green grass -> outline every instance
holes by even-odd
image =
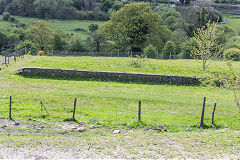
[[[210,88],[198,86],[153,85],[143,84],[91,81],[84,80],[80,81],[72,80],[25,78],[14,74],[19,67],[40,64],[42,66],[51,67],[50,64],[55,64],[56,68],[60,68],[60,64],[62,64],[61,68],[68,68],[72,64],[73,68],[80,68],[73,65],[79,65],[86,62],[80,61],[83,59],[95,62],[95,68],[106,69],[98,67],[106,63],[113,63],[118,64],[129,59],[125,58],[107,58],[103,58],[81,57],[28,57],[23,60],[11,65],[10,67],[1,71],[0,84],[1,88],[0,93],[0,118],[8,118],[9,95],[13,96],[13,117],[16,119],[25,119],[31,117],[41,119],[46,113],[40,113],[40,101],[42,101],[50,113],[45,119],[52,121],[61,121],[72,116],[73,104],[74,98],[78,98],[76,119],[88,124],[92,124],[103,123],[109,126],[124,126],[132,124],[137,121],[137,111],[138,101],[142,100],[142,119],[145,124],[150,125],[165,125],[169,131],[174,131],[185,130],[188,128],[199,124],[203,97],[207,95],[207,103],[205,119],[206,125],[210,125],[210,121],[213,104],[217,101],[216,122],[216,126],[223,127],[239,128],[240,122],[240,115],[238,114],[238,108],[235,106],[231,92],[217,88]],[[160,60],[152,60],[151,63],[161,64],[164,62]],[[166,66],[173,63],[178,61],[164,61]],[[185,64],[191,62],[186,59]],[[176,73],[174,68],[172,72]]]
[[[202,72],[201,68],[201,64],[194,60],[180,60],[182,59],[174,60],[166,60],[146,59],[145,64],[142,68],[135,68],[129,64],[135,59],[129,58],[103,57],[71,57],[49,56],[43,56],[39,57],[32,57],[31,60],[25,63],[24,66],[33,67],[44,67],[60,69],[77,69],[84,70],[107,71],[131,72],[136,73],[147,73],[158,74],[171,75],[190,76],[203,77],[209,74],[206,72]],[[212,61],[208,71],[213,71],[224,70],[226,67],[226,61]],[[240,71],[240,62],[234,62],[234,68]]]
[[[227,20],[226,26],[227,25],[231,27],[235,30],[239,30],[240,22],[240,18],[229,18],[225,19]]]
[[[59,30],[69,34],[74,34],[79,36],[83,39],[85,39],[88,37],[88,26],[93,23],[96,24],[98,24],[100,26],[104,23],[103,21],[99,21],[81,20],[59,20],[55,19],[47,20],[36,18],[30,18],[18,16],[14,16],[18,21],[26,24],[29,25],[33,22],[37,20],[41,20],[46,22],[56,31],[58,31]],[[14,25],[14,23],[12,23],[5,21],[2,20],[2,15],[0,15],[0,26],[7,27],[11,25]],[[82,28],[86,30],[87,32],[79,31],[75,31],[76,28]]]

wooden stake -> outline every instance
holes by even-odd
[[[9,111],[9,119],[12,120],[11,114],[12,108],[12,96],[10,96],[10,100]]]
[[[138,112],[138,121],[141,121],[141,101],[139,101]]]
[[[206,101],[206,97],[204,97],[203,104],[202,113],[201,118],[200,127],[203,127],[204,123],[203,124],[204,119],[205,105]]]
[[[41,114],[42,112],[42,107],[44,107],[44,108],[48,114],[49,116],[50,114],[49,113],[41,101],[40,100],[41,108]]]
[[[212,114],[212,125],[214,125],[214,116],[216,108],[216,104],[215,102]]]
[[[75,116],[76,108],[77,98],[75,98],[74,103],[73,118],[73,120],[75,120]]]

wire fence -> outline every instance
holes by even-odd
[[[28,53],[30,52],[24,49],[22,49],[17,51],[7,50],[0,50],[0,64],[3,65],[7,65],[14,61],[15,61],[19,58],[23,58],[26,54],[30,54]]]

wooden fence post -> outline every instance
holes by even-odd
[[[202,112],[201,117],[200,127],[203,127],[204,123],[203,124],[204,119],[205,105],[206,101],[206,97],[204,97],[203,104]]]
[[[212,114],[212,125],[214,125],[214,116],[216,108],[216,104],[215,102]]]
[[[76,108],[77,98],[75,98],[74,103],[73,118],[73,120],[75,120],[75,116]]]
[[[138,112],[138,121],[141,121],[141,101],[139,101]]]
[[[12,96],[10,96],[10,100],[9,109],[9,119],[12,120],[11,112],[12,110]]]

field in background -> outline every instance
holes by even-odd
[[[100,21],[76,20],[61,20],[53,19],[47,20],[36,18],[30,18],[18,16],[13,16],[20,22],[25,23],[28,25],[37,20],[42,20],[46,22],[56,31],[62,31],[69,34],[72,34],[80,36],[82,39],[86,39],[88,36],[88,26],[93,23],[98,25],[100,26],[105,22]],[[8,25],[12,25],[15,23],[12,23],[5,21],[2,20],[2,15],[0,15],[0,26],[5,27],[10,26]],[[74,30],[78,28],[81,28],[85,30],[87,31],[76,31]]]
[[[84,64],[91,67],[91,63],[81,62],[82,58],[89,61],[94,61],[97,67],[102,66],[115,64],[119,66],[121,61],[124,62],[129,59],[121,58],[114,58],[109,60],[109,58],[97,58],[102,61],[97,63],[96,58],[88,57],[55,57],[28,57],[20,61],[1,71],[0,84],[1,89],[0,94],[0,109],[1,111],[0,118],[8,118],[9,96],[13,96],[13,118],[19,120],[23,120],[31,117],[41,119],[47,119],[50,121],[62,121],[67,118],[71,118],[73,109],[73,102],[74,98],[78,98],[77,105],[77,112],[76,119],[86,124],[104,124],[108,126],[125,126],[136,127],[138,100],[142,101],[142,121],[149,126],[165,126],[170,131],[184,131],[189,128],[197,129],[192,126],[199,124],[203,97],[207,95],[206,120],[206,125],[210,126],[211,113],[215,102],[217,103],[216,120],[216,126],[221,127],[239,128],[240,118],[238,113],[238,109],[234,103],[231,92],[217,88],[213,88],[197,86],[156,85],[152,85],[137,83],[130,83],[108,82],[81,80],[77,80],[33,78],[14,75],[18,68],[39,63],[42,66],[49,67],[50,63],[58,67],[62,64],[61,68],[70,68],[70,63],[75,69],[77,65]],[[49,117],[45,113],[40,113],[40,101],[42,101],[50,113]],[[153,63],[160,64],[164,62],[161,60],[152,60]],[[169,63],[174,64],[170,59],[164,63]],[[187,66],[186,70],[192,70],[191,66]],[[173,68],[177,68],[177,65],[172,65]],[[80,61],[77,63],[74,58]],[[42,63],[49,60],[49,63]],[[185,63],[190,63],[187,59]],[[80,66],[76,68],[82,69]],[[120,66],[118,70],[122,70]]]
[[[227,22],[226,25],[230,26],[231,27],[236,31],[239,31],[240,26],[239,28],[240,24],[240,18],[226,18]]]

